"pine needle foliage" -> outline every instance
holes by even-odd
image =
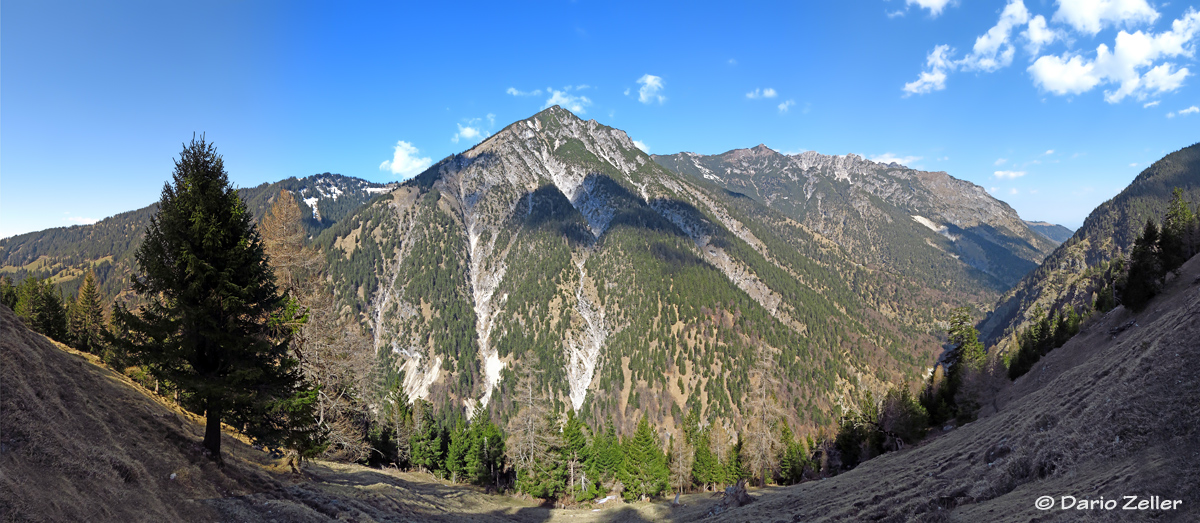
[[[157,378],[176,384],[190,398],[188,407],[205,411],[207,424],[203,443],[214,459],[220,461],[221,423],[225,422],[268,444],[282,441],[289,433],[286,420],[303,411],[314,395],[303,387],[296,360],[289,355],[285,338],[281,341],[276,316],[283,306],[250,212],[231,186],[216,148],[202,137],[187,143],[175,164],[172,182],[164,185],[157,215],[152,219],[135,257],[139,270],[132,287],[146,303],[133,313],[120,306],[115,311],[116,320],[130,335],[122,340],[127,350]]]

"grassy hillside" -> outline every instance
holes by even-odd
[[[1120,307],[1086,325],[1082,332],[986,404],[980,420],[937,436],[915,448],[883,455],[833,478],[770,491],[760,501],[726,513],[716,521],[1125,521],[1195,521],[1200,515],[1195,496],[1200,488],[1200,414],[1200,353],[1194,340],[1200,339],[1200,255],[1186,264],[1179,277],[1137,317]],[[1124,511],[1125,495],[1183,501],[1175,510]],[[1062,498],[1121,500],[1116,510],[1061,510]],[[1044,511],[1034,508],[1036,498],[1052,495],[1056,508]],[[1111,330],[1132,320],[1138,325],[1114,336]]]

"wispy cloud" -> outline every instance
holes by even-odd
[[[577,114],[586,114],[586,107],[592,106],[592,102],[588,97],[569,93],[570,85],[567,89],[561,90],[556,90],[548,87],[547,90],[551,95],[544,104],[542,108],[547,108],[555,105],[559,105]]]
[[[637,83],[641,85],[639,89],[639,101],[645,104],[650,104],[656,101],[660,104],[664,103],[666,99],[665,95],[660,94],[665,88],[665,83],[661,77],[646,74],[637,80]]]
[[[532,91],[521,91],[513,87],[509,87],[506,91],[507,94],[514,96],[522,97],[531,96],[539,96],[543,93],[539,88]]]
[[[650,151],[650,147],[643,142],[639,140],[633,140],[634,145],[639,149],[648,154]]]
[[[394,147],[394,151],[392,159],[383,161],[379,167],[380,170],[389,171],[393,174],[408,178],[420,173],[433,164],[431,158],[419,156],[419,151],[415,146],[408,142],[404,141],[398,141]]]
[[[952,3],[958,3],[951,0],[906,0],[906,5],[916,5],[920,8],[929,9],[931,17],[938,17],[945,8]]]
[[[781,103],[777,107],[780,113],[787,113],[791,107],[795,105],[795,101],[790,99]]]
[[[1158,106],[1161,102],[1160,100],[1157,100],[1143,104],[1143,108],[1148,108]]]
[[[895,163],[906,166],[922,159],[922,156],[897,156],[889,152],[879,155],[868,158],[874,162],[884,164]]]
[[[1170,112],[1167,114],[1167,118],[1173,118],[1177,116],[1183,116],[1200,112],[1200,107],[1195,106],[1191,106],[1187,108],[1176,112]]]
[[[994,177],[1002,179],[1013,179],[1025,176],[1026,175],[1026,171],[1009,171],[1002,170],[994,172]]]
[[[769,98],[773,98],[777,96],[777,92],[772,88],[767,88],[763,89],[759,88],[754,89],[756,90],[746,93],[746,98],[750,99]]]
[[[458,132],[454,134],[451,140],[454,143],[458,143],[460,139],[473,140],[480,138],[483,133],[479,128],[468,125],[456,124],[458,128]]]
[[[1005,164],[1008,160],[1009,159],[1003,158],[998,158],[994,163],[995,166],[999,166]]]

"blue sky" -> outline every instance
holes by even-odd
[[[1200,28],[1195,3],[1136,0],[864,0],[840,2],[730,3],[566,2],[456,4],[295,2],[72,2],[8,0],[0,15],[0,237],[97,219],[155,202],[183,142],[199,131],[216,143],[234,183],[245,186],[328,171],[379,181],[402,180],[420,166],[463,150],[553,102],[627,132],[653,153],[694,152],[712,154],[762,143],[789,154],[806,150],[899,160],[914,168],[941,170],[988,188],[1026,217],[1077,227],[1094,206],[1115,194],[1158,157],[1200,140],[1200,65],[1195,54]]]

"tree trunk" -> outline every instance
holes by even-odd
[[[221,445],[221,407],[218,399],[207,398],[206,415],[206,428],[203,443],[204,448],[211,452],[213,459],[219,462],[221,461],[220,449]]]

